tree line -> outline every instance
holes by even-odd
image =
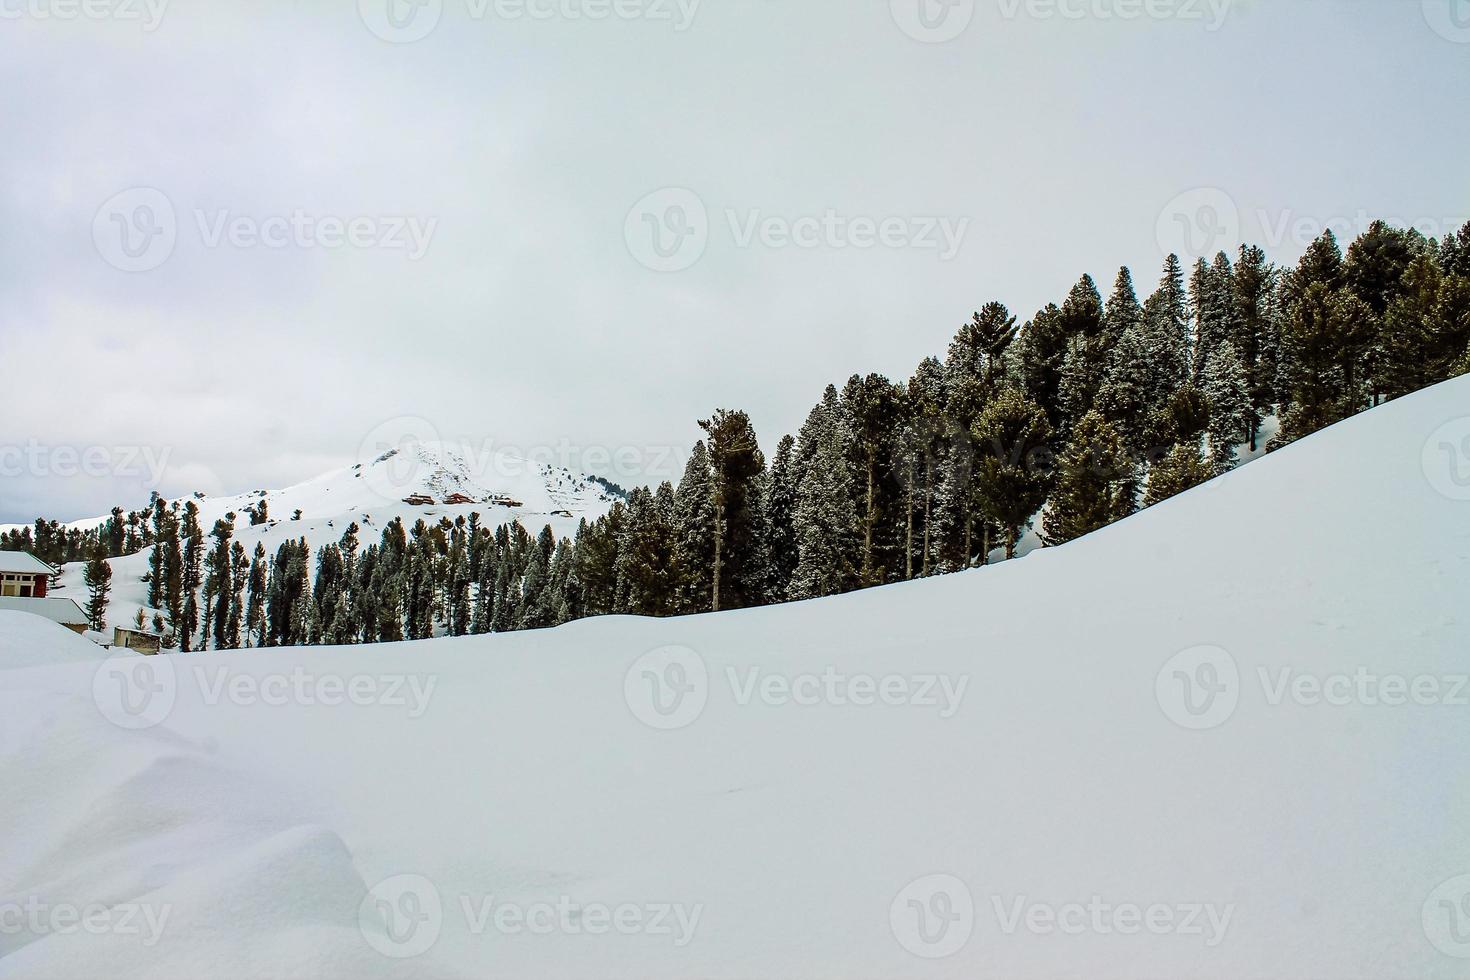
[[[1022,325],[1001,302],[988,303],[959,328],[943,357],[925,357],[905,382],[871,374],[828,386],[796,434],[782,437],[768,462],[746,412],[722,409],[707,418],[679,482],[636,488],[596,521],[583,521],[574,538],[557,541],[549,526],[533,537],[517,523],[488,529],[478,517],[384,527],[380,540],[362,549],[357,525],[312,556],[303,538],[250,556],[233,536],[234,514],[204,534],[192,502],[113,516],[93,533],[37,526],[35,540],[56,549],[102,555],[151,546],[149,604],[162,611],[157,624],[180,649],[380,641],[545,627],[596,614],[672,616],[811,598],[985,565],[996,555],[1013,556],[1028,530],[1049,546],[1086,534],[1234,468],[1242,448],[1272,450],[1373,406],[1470,370],[1470,225],[1440,242],[1378,221],[1344,251],[1330,231],[1312,243],[1295,266],[1277,266],[1255,245],[1186,268],[1169,255],[1153,290],[1140,299],[1129,268],[1120,269],[1106,299],[1088,275]]]

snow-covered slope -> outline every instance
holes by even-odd
[[[574,473],[565,467],[463,444],[415,441],[279,491],[262,490],[221,497],[189,496],[200,509],[200,525],[207,535],[217,520],[235,513],[236,537],[250,553],[259,541],[272,556],[283,541],[305,537],[314,550],[339,539],[352,521],[359,525],[362,545],[374,543],[395,517],[410,528],[420,518],[431,524],[477,512],[488,528],[517,520],[533,535],[549,524],[558,537],[574,535],[581,519],[596,520],[618,499],[589,475]],[[141,607],[150,621],[154,610],[146,607],[148,551],[111,560],[113,574],[108,625],[129,626]],[[82,578],[84,562],[65,565],[57,594],[83,601],[87,593]],[[266,504],[269,522],[252,527],[246,509]],[[107,518],[90,518],[69,525],[90,529]],[[457,494],[470,499],[470,503],[448,504],[444,501]],[[405,502],[414,497],[432,499],[432,504]]]
[[[1470,522],[1458,464],[1470,383],[1462,379],[1372,411],[1086,539],[994,568],[815,602],[671,621],[593,620],[551,631],[370,647],[200,654],[10,672],[0,692],[11,729],[0,765],[0,905],[137,907],[161,928],[61,932],[47,922],[0,934],[0,974],[26,977],[259,975],[352,976],[1450,978],[1470,973],[1469,647]]]

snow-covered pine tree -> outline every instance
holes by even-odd
[[[1175,445],[1169,453],[1151,468],[1145,498],[1145,506],[1151,506],[1207,481],[1211,476],[1210,466],[1202,457],[1198,443],[1181,443]]]
[[[674,527],[676,539],[676,554],[681,573],[675,581],[677,610],[682,613],[699,613],[712,609],[715,538],[715,519],[713,497],[713,476],[704,441],[695,443],[674,497]]]
[[[918,522],[916,537],[919,549],[917,561],[910,559],[905,568],[909,578],[915,573],[926,577],[931,571],[934,507],[939,487],[941,463],[944,455],[946,414],[944,368],[937,359],[930,357],[920,363],[907,385],[907,423],[911,433],[914,473],[911,478],[914,484],[911,520]]]
[[[766,549],[770,557],[771,579],[769,589],[772,602],[785,599],[796,562],[796,550],[794,520],[797,498],[794,463],[795,439],[789,434],[782,437],[777,447],[771,467],[767,503],[767,517],[768,537]]]
[[[1210,352],[1204,375],[1204,390],[1210,404],[1210,420],[1208,430],[1211,468],[1215,475],[1223,474],[1237,465],[1237,445],[1248,439],[1252,415],[1250,394],[1246,373],[1233,345],[1228,341],[1221,341]]]
[[[852,560],[859,537],[852,472],[847,464],[847,437],[833,397],[817,407],[802,430],[802,445],[797,455],[809,455],[810,464],[806,466],[798,487],[794,526],[798,554],[787,595],[791,599],[805,599],[845,592],[854,586],[857,574]],[[829,386],[829,393],[835,397],[835,390]]]
[[[711,476],[714,538],[711,591],[712,609],[738,608],[762,600],[765,575],[760,547],[766,533],[759,504],[760,478],[765,468],[764,458],[748,416],[744,411],[719,409],[709,419],[698,422],[706,434]]]
[[[1143,317],[1143,309],[1138,299],[1130,270],[1125,266],[1118,271],[1113,290],[1104,308],[1103,325],[1103,332],[1109,343],[1116,343],[1127,330],[1141,328]]]
[[[106,558],[106,547],[99,542],[94,548],[83,570],[83,581],[88,590],[88,601],[86,611],[90,628],[97,631],[105,631],[112,574],[112,569]]]
[[[904,409],[902,391],[880,374],[870,374],[865,377],[854,375],[844,388],[841,403],[847,430],[851,433],[850,460],[854,470],[861,541],[858,562],[859,585],[868,586],[882,584],[888,577],[887,563],[896,551],[898,525],[889,518],[900,510],[900,490],[892,468],[897,449],[897,436]],[[975,380],[978,385],[1010,339],[991,336],[1014,331],[1014,323],[987,325],[978,314],[969,338],[971,343],[1001,344],[995,352],[984,351],[964,364],[962,371],[980,371]]]
[[[1046,416],[1041,407],[1014,388],[1007,387],[1001,390],[986,407],[972,430],[977,450],[973,478],[978,500],[985,515],[997,523],[1002,531],[1007,559],[1014,558],[1019,537],[1046,499],[1050,478],[1046,449],[1051,432]]]
[[[1128,516],[1136,509],[1138,488],[1137,467],[1120,434],[1100,413],[1093,411],[1083,416],[1074,427],[1071,441],[1058,459],[1056,483],[1043,523],[1047,544],[1060,544],[1074,539]]]

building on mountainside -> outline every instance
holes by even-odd
[[[142,655],[154,655],[159,653],[161,649],[161,637],[155,632],[133,628],[114,627],[112,647],[126,649]]]
[[[461,492],[456,492],[446,497],[444,503],[450,505],[461,505],[478,503],[479,501],[468,495]]]
[[[509,508],[519,508],[524,506],[523,503],[503,494],[496,494],[486,498],[485,503],[497,506],[501,506]]]
[[[423,494],[413,494],[402,499],[404,503],[414,506],[427,506],[435,504],[434,498]]]
[[[27,552],[21,551],[0,551],[0,596],[19,598],[46,598],[48,578],[57,570]]]
[[[32,597],[0,596],[0,611],[14,611],[30,613],[51,620],[79,634],[84,633],[90,625],[85,612],[75,600],[63,597]]]

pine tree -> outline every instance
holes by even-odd
[[[250,567],[248,589],[248,602],[246,614],[246,645],[260,646],[265,644],[266,633],[265,610],[268,578],[266,556],[263,544],[257,541]]]
[[[943,458],[946,414],[944,372],[943,366],[935,358],[927,358],[918,366],[907,387],[907,421],[911,471],[907,477],[910,501],[908,560],[906,564],[906,577],[912,578],[914,573],[912,521],[917,521],[920,550],[917,569],[919,575],[927,576],[931,569],[934,508],[939,484],[940,465]]]
[[[852,559],[859,536],[853,479],[847,463],[846,435],[842,430],[841,417],[835,405],[818,405],[802,432],[802,440],[810,450],[810,464],[805,469],[798,487],[794,526],[797,548],[797,561],[788,591],[790,599],[805,599],[845,592],[855,585],[857,576]]]
[[[712,609],[739,608],[762,597],[764,570],[761,566],[760,546],[766,531],[760,524],[759,479],[764,470],[764,459],[746,412],[721,409],[698,424],[706,433],[711,475],[714,541],[711,591]]]
[[[1115,343],[1129,330],[1140,330],[1143,325],[1143,309],[1138,299],[1130,271],[1126,266],[1119,269],[1113,291],[1105,307],[1103,320],[1104,326],[1103,332],[1109,343]]]
[[[1197,443],[1178,443],[1150,472],[1144,506],[1152,506],[1207,481],[1211,476],[1210,467],[1202,458]]]
[[[105,631],[112,574],[112,569],[106,558],[106,546],[99,542],[94,548],[91,556],[83,570],[83,580],[88,590],[89,596],[86,612],[90,628],[98,632]]]
[[[1209,438],[1211,467],[1215,475],[1225,473],[1237,465],[1237,444],[1247,439],[1252,416],[1250,393],[1245,370],[1232,344],[1222,340],[1211,352],[1205,369],[1204,390],[1210,404]]]
[[[186,653],[192,650],[193,637],[199,626],[199,611],[197,601],[197,592],[202,582],[204,546],[203,533],[198,521],[198,507],[191,501],[186,504],[183,531],[185,538],[183,554],[182,587],[183,598],[182,619],[176,626],[180,639],[180,651]]]
[[[1154,367],[1149,403],[1154,407],[1161,407],[1173,391],[1187,380],[1191,361],[1190,346],[1189,302],[1179,256],[1171,254],[1166,260],[1159,286],[1146,303],[1144,312],[1145,336],[1150,362]]]
[[[896,549],[892,534],[897,526],[884,520],[900,508],[898,486],[891,468],[897,449],[898,430],[903,414],[903,393],[884,376],[873,374],[863,377],[854,375],[845,388],[841,403],[847,428],[851,435],[851,458],[856,480],[861,547],[858,571],[861,586],[881,585],[887,578],[886,559]],[[987,324],[977,315],[971,342],[990,340],[1002,350],[1014,333],[1014,320],[1007,317],[999,323]],[[980,355],[978,384],[984,384],[983,373],[990,370],[1000,350]],[[986,309],[991,317],[1004,317],[1004,308],[994,303]],[[994,340],[995,334],[1008,334],[1004,340]],[[966,371],[976,368],[973,363],[965,365]]]
[[[984,391],[991,391],[1002,380],[1004,356],[1018,335],[1016,319],[1003,304],[992,301],[960,328],[950,344],[944,366],[946,373],[951,377],[965,377],[979,383]]]
[[[1089,412],[1078,421],[1069,444],[1058,460],[1056,485],[1043,523],[1047,544],[1060,544],[1092,532],[1129,515],[1136,509],[1138,486],[1136,467],[1118,431],[1097,412]]]
[[[794,523],[798,492],[794,466],[795,439],[789,434],[784,436],[778,444],[771,468],[767,513],[768,538],[767,549],[771,557],[772,579],[770,586],[770,601],[780,601],[785,598],[796,562],[796,544]]]
[[[215,605],[213,615],[213,632],[216,649],[228,649],[228,640],[230,605],[235,593],[231,547],[234,528],[232,514],[230,520],[217,520],[211,534],[215,541],[210,560]]]
[[[1148,417],[1155,404],[1152,390],[1155,385],[1143,327],[1138,325],[1125,328],[1112,349],[1104,380],[1096,392],[1095,405],[1102,416],[1115,430],[1135,458],[1141,459],[1149,448]]]
[[[1007,559],[1014,558],[1019,537],[1046,500],[1050,474],[1044,458],[1050,430],[1044,411],[1015,388],[1005,388],[986,407],[973,431],[977,450],[974,477],[976,492],[984,512],[999,525],[1003,534]]]
[[[676,589],[676,608],[683,613],[698,613],[712,610],[714,557],[715,551],[715,525],[713,475],[703,440],[695,444],[675,494],[674,503],[674,522],[677,560],[681,573],[673,584]],[[630,499],[629,520],[634,519]],[[645,515],[639,514],[638,521],[645,521]]]
[[[236,540],[231,547],[230,560],[232,589],[228,598],[228,610],[224,619],[225,623],[219,645],[221,649],[236,649],[241,646],[245,612],[244,605],[244,595],[251,566],[242,543]]]

